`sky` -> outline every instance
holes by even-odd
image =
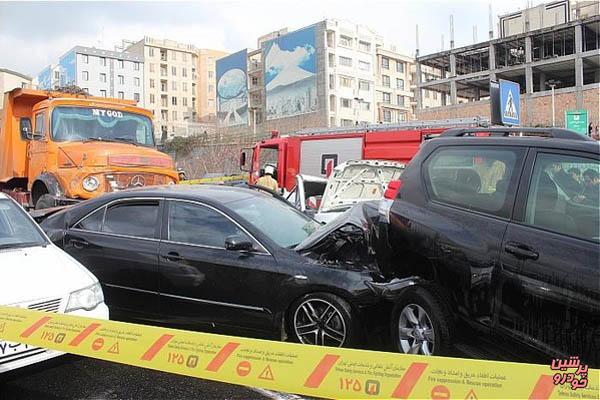
[[[233,52],[246,48],[256,48],[256,41],[259,36],[285,27],[294,30],[328,18],[342,19],[369,26],[405,54],[414,55],[416,45],[415,25],[419,25],[420,55],[442,50],[442,34],[445,49],[449,49],[450,27],[450,14],[454,17],[455,47],[473,43],[473,26],[477,27],[478,42],[488,38],[488,0],[241,0],[200,0],[192,2],[153,1],[149,2],[6,2],[0,0],[0,69],[6,67],[35,77],[48,64],[58,62],[58,58],[74,46],[79,45],[113,50],[123,39],[139,40],[146,36],[171,39],[194,45],[199,48],[211,48]],[[527,0],[491,1],[494,18],[494,30],[497,35],[497,16],[527,7]],[[542,2],[528,0],[534,5]]]

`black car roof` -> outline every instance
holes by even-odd
[[[600,150],[600,143],[594,140],[557,139],[548,137],[534,136],[460,136],[456,137],[452,136],[440,136],[429,141],[438,145],[446,144],[447,145],[480,145],[511,146],[534,147],[555,149],[580,151],[599,154]]]

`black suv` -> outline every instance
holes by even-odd
[[[481,327],[485,331],[505,334],[553,356],[578,355],[593,365],[600,365],[600,168],[599,143],[565,129],[519,128],[474,128],[470,129],[450,129],[437,138],[427,141],[403,173],[401,181],[392,182],[379,209],[384,221],[380,232],[387,241],[397,277],[419,277],[424,283],[402,290],[397,298],[392,320],[392,335],[399,350],[406,353],[443,354],[450,350],[456,326]]]

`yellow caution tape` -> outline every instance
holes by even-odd
[[[244,175],[236,175],[234,176],[225,176],[208,178],[204,178],[189,180],[180,181],[179,184],[186,184],[190,185],[197,184],[218,183],[231,181],[244,180],[248,177]]]
[[[230,383],[327,398],[398,399],[412,398],[427,399],[448,399],[519,398],[540,399],[559,398],[598,399],[600,395],[599,384],[600,370],[583,368],[585,359],[556,360],[552,366],[438,357],[434,357],[312,346],[186,331],[42,312],[10,307],[0,307],[0,338],[69,353],[167,372]]]

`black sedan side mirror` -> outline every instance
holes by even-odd
[[[225,249],[232,251],[250,251],[253,249],[253,245],[246,237],[239,236],[233,235],[235,236],[230,236],[226,238],[225,243]]]

